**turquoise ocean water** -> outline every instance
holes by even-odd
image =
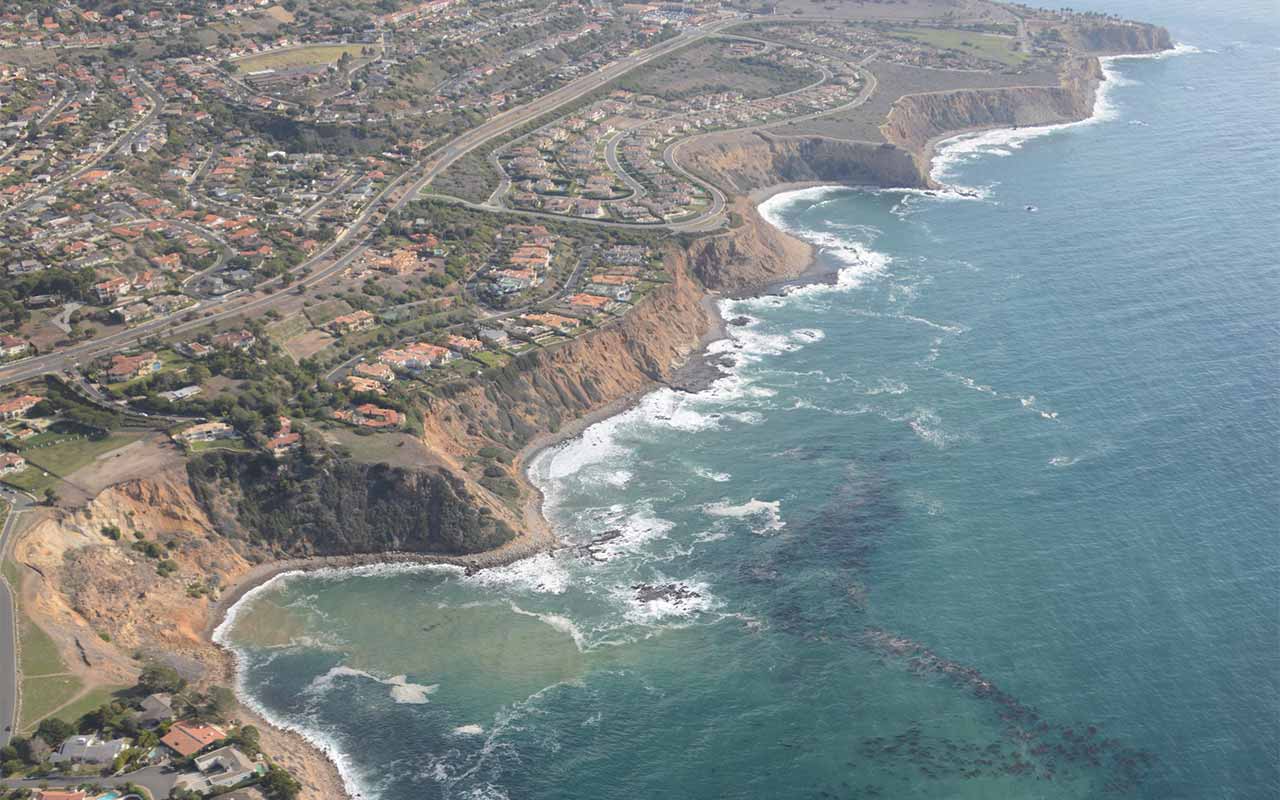
[[[1170,58],[1118,60],[1095,121],[1048,132],[996,132],[948,146],[937,171],[943,181],[980,190],[981,200],[820,189],[775,198],[764,210],[778,224],[821,245],[823,260],[842,269],[839,285],[726,304],[726,314],[751,319],[716,347],[736,361],[711,391],[691,396],[662,391],[536,461],[531,472],[548,497],[547,514],[570,543],[614,536],[588,553],[561,552],[467,578],[450,569],[375,569],[281,579],[252,594],[219,634],[241,653],[244,694],[274,719],[302,730],[336,755],[351,786],[366,798],[1272,798],[1280,795],[1280,268],[1278,203],[1280,35],[1273,3],[1109,2],[1106,9],[1163,23],[1191,47]]]

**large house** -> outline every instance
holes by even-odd
[[[13,453],[2,453],[0,456],[0,477],[21,471],[26,468],[27,464],[25,458],[20,455]]]
[[[112,740],[102,740],[95,734],[69,736],[50,757],[50,761],[58,763],[111,764],[129,745],[131,741],[123,737]]]
[[[205,442],[233,438],[237,435],[233,427],[229,423],[218,421],[212,421],[193,425],[175,435],[176,439],[186,442]]]
[[[0,402],[0,420],[10,420],[24,417],[35,406],[43,399],[34,395],[23,395],[12,399]]]
[[[9,358],[16,358],[27,354],[32,346],[29,341],[8,334],[0,335],[0,357]]]
[[[240,750],[232,746],[226,746],[197,757],[194,762],[198,772],[184,774],[178,777],[175,788],[206,792],[219,788],[234,786],[258,775],[265,771],[265,765],[250,758]]]
[[[386,429],[399,427],[403,422],[404,418],[401,413],[393,409],[384,408],[367,403],[358,406],[351,410],[338,410],[333,413],[334,418],[352,425],[374,429]]]
[[[218,727],[210,724],[179,721],[173,725],[161,739],[161,743],[168,747],[183,758],[191,757],[215,742],[226,738],[226,733]]]
[[[161,367],[162,363],[154,352],[148,351],[135,356],[114,355],[111,360],[111,364],[107,371],[108,382],[116,383],[155,373]]]
[[[370,312],[363,310],[358,310],[350,314],[338,316],[329,322],[326,326],[334,333],[339,335],[363,331],[372,328],[376,323],[376,317]]]

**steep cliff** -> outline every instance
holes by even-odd
[[[517,452],[540,433],[558,431],[566,422],[667,379],[686,361],[714,322],[713,313],[704,303],[705,291],[687,274],[682,256],[670,255],[673,280],[639,301],[631,313],[560,346],[528,353],[478,380],[461,384],[427,403],[424,424],[426,442],[458,463],[489,446]]]
[[[269,551],[273,556],[300,557],[400,552],[458,555],[490,550],[504,544],[515,535],[511,525],[487,503],[475,497],[464,480],[445,469],[408,469],[382,464],[361,463],[308,449],[305,453],[282,463],[266,454],[209,453],[188,461],[188,474],[194,495],[220,533]]]
[[[896,147],[813,136],[782,137],[759,131],[743,133],[728,132],[701,137],[686,144],[680,151],[681,163],[699,176],[732,193],[744,194],[783,183],[830,183],[860,185],[923,187],[925,183],[909,154]]]
[[[1076,25],[1067,37],[1076,51],[1096,55],[1157,52],[1170,49],[1174,46],[1171,36],[1165,28],[1141,23],[1113,21],[1101,21]]]
[[[1103,76],[1097,58],[1084,57],[1068,60],[1061,73],[1059,85],[954,91],[905,95],[894,103],[881,130],[888,142],[913,154],[921,173],[927,173],[930,143],[939,137],[974,128],[1047,125],[1087,118],[1092,113],[1097,87]]]
[[[776,229],[761,218],[754,204],[745,198],[736,198],[733,203],[733,210],[741,217],[743,224],[730,232],[697,240],[688,249],[690,267],[703,283],[713,289],[732,294],[744,293],[772,283],[794,278],[802,274],[812,261],[813,247]]]

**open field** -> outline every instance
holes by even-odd
[[[773,64],[760,57],[735,58],[729,55],[730,42],[713,40],[694,45],[657,60],[617,82],[618,87],[671,100],[718,92],[735,91],[750,99],[772,96],[803,87],[819,78],[817,73],[788,66]]]
[[[311,45],[287,49],[245,57],[235,62],[241,73],[250,73],[268,69],[283,69],[336,64],[343,54],[348,54],[353,59],[359,59],[366,48],[376,52],[377,44],[331,44],[329,45]]]
[[[114,697],[116,692],[126,687],[99,686],[91,689],[78,699],[58,709],[53,716],[73,724],[84,714],[94,710],[111,701]]]
[[[142,435],[137,433],[116,433],[101,439],[94,439],[86,437],[65,440],[55,444],[23,450],[22,454],[30,464],[26,470],[4,478],[5,483],[32,492],[41,492],[46,488],[55,485],[59,479],[89,464],[100,456],[136,441]]]
[[[942,49],[956,50],[976,55],[1011,66],[1016,66],[1027,60],[1027,54],[1015,50],[1016,40],[1012,37],[954,29],[915,27],[911,28],[894,29],[888,33],[892,36],[907,39]]]
[[[80,691],[83,685],[78,678],[68,675],[27,677],[22,678],[22,696],[21,719],[18,726],[19,731],[27,731],[35,727],[41,720],[66,703]]]

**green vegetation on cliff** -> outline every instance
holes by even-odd
[[[470,493],[461,480],[446,470],[421,470],[357,462],[325,452],[308,452],[282,463],[265,454],[245,454],[221,451],[205,453],[188,461],[188,475],[195,494],[221,532],[288,556],[369,554],[394,551],[459,555],[495,548],[514,537],[513,531]]]

